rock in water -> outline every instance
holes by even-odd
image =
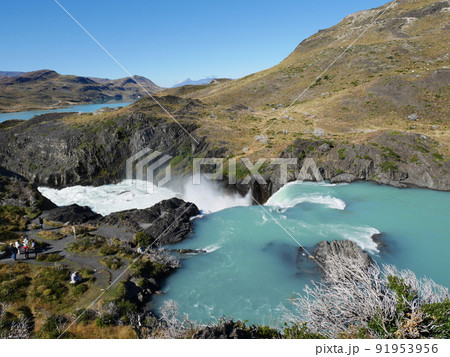
[[[336,240],[331,242],[325,241],[321,241],[316,247],[313,252],[313,255],[317,262],[324,266],[326,265],[328,260],[333,257],[351,258],[363,261],[363,266],[368,267],[371,263],[371,259],[368,254],[363,251],[357,244],[350,240],[338,241]]]
[[[350,183],[356,181],[357,179],[354,175],[345,173],[342,173],[330,179],[330,183]]]

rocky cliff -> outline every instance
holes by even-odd
[[[77,184],[94,185],[115,182],[125,178],[126,159],[143,149],[156,150],[162,153],[176,157],[181,154],[187,156],[207,150],[208,144],[199,138],[196,144],[186,131],[195,131],[197,125],[195,121],[185,119],[182,129],[177,123],[162,114],[160,108],[152,102],[143,110],[107,112],[99,115],[87,114],[79,115],[71,113],[56,113],[38,116],[28,121],[5,122],[0,128],[0,163],[10,170],[23,176],[35,184],[56,187],[62,187]],[[194,113],[192,107],[201,105],[185,99],[179,101],[173,98],[160,98],[161,102],[167,107],[175,111],[175,103],[181,112],[187,107]]]
[[[316,180],[311,169],[301,172],[305,159],[312,159],[323,179],[336,183],[345,182],[352,182],[360,180],[370,181],[402,188],[409,187],[417,187],[448,191],[450,187],[450,161],[439,153],[440,144],[431,138],[421,134],[399,132],[393,131],[381,131],[368,134],[364,141],[352,144],[332,141],[318,138],[314,140],[302,139],[297,140],[283,150],[280,157],[297,159],[297,165],[289,166],[288,180]],[[254,190],[258,200],[264,202],[284,184],[280,180],[279,167],[268,167],[264,176],[267,182],[266,186],[254,184]]]

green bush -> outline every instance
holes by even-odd
[[[108,255],[112,255],[117,253],[119,250],[118,248],[109,244],[105,244],[100,248],[99,253],[104,256]]]
[[[87,233],[79,236],[78,236],[76,240],[68,245],[68,249],[73,252],[83,252],[97,249],[103,246],[106,240],[105,238],[97,235],[92,235]]]
[[[137,233],[136,233],[133,239],[135,244],[138,246],[145,247],[149,246],[152,243],[153,239],[152,237],[144,232],[139,232]]]
[[[88,290],[88,286],[85,284],[78,284],[74,286],[73,287],[72,292],[75,297],[78,297],[82,295]]]
[[[22,275],[17,275],[5,273],[0,275],[0,301],[5,302],[14,302],[23,299],[27,297],[26,290],[30,284],[30,278],[26,276]]]
[[[345,153],[346,149],[344,148],[342,148],[338,150],[338,156],[340,160],[344,160],[346,158],[346,154]]]
[[[70,274],[66,267],[42,267],[33,281],[34,288],[30,294],[43,302],[52,303],[62,303],[63,299],[67,294]]]
[[[320,334],[310,332],[308,328],[306,323],[302,323],[304,324],[299,324],[289,325],[285,324],[285,327],[283,331],[283,338],[288,339],[322,339],[326,338],[326,337]]]
[[[430,331],[430,337],[436,338],[449,339],[450,337],[450,300],[446,300],[439,303],[428,304],[424,304],[421,309],[424,314],[423,325],[428,326],[432,324],[436,327]]]
[[[261,326],[257,325],[259,326],[253,326],[254,332],[257,338],[262,339],[279,339],[282,337],[281,336],[280,332],[275,329],[268,326]]]
[[[69,321],[66,316],[60,315],[51,315],[46,321],[39,332],[38,336],[41,338],[54,339],[58,338],[64,331],[66,326]],[[68,332],[64,332],[64,338],[69,338],[74,336]]]
[[[381,171],[384,172],[395,172],[398,170],[398,166],[394,163],[396,162],[388,161],[386,161],[381,164]]]
[[[386,159],[392,159],[395,161],[399,161],[401,160],[401,156],[392,150],[391,148],[382,146],[381,148],[383,152],[382,156]]]
[[[41,254],[37,256],[36,260],[43,262],[56,262],[61,260],[65,258],[57,253],[50,253],[48,254]]]
[[[115,270],[120,268],[123,264],[120,258],[114,257],[107,257],[100,260],[101,263],[108,268],[111,269]]]

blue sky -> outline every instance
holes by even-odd
[[[210,76],[236,78],[273,66],[285,58],[304,39],[321,29],[332,26],[350,13],[379,6],[388,0],[324,0],[304,1],[300,0],[218,1],[182,0],[178,1],[130,0],[58,0],[130,73],[142,75],[162,86],[170,86],[186,78],[197,79]],[[126,77],[126,73],[97,46],[53,0],[2,0],[0,7],[0,70],[28,71],[46,68],[55,70],[60,73],[112,78]]]

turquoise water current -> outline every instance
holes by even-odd
[[[272,196],[265,206],[234,207],[208,214],[195,220],[194,226],[195,232],[190,238],[172,248],[202,249],[209,253],[189,256],[182,259],[182,267],[167,279],[162,288],[165,293],[156,297],[149,307],[156,310],[169,298],[179,303],[180,311],[188,314],[192,320],[206,323],[225,316],[257,323],[276,325],[282,321],[284,307],[290,308],[289,300],[311,280],[320,278],[314,268],[298,262],[297,241],[310,252],[319,241],[351,239],[360,245],[379,263],[393,264],[400,268],[412,269],[419,277],[426,276],[445,286],[450,287],[449,263],[450,241],[450,193],[419,189],[401,189],[364,182],[351,184],[337,185],[310,183],[290,183]],[[381,240],[385,246],[380,248],[371,238],[374,233],[381,233]]]

